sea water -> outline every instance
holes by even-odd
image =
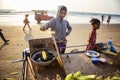
[[[75,24],[89,24],[89,22],[92,18],[96,18],[100,20],[101,22],[101,15],[104,15],[105,17],[104,22],[103,20],[103,24],[107,24],[106,19],[107,21],[108,15],[111,15],[111,19],[110,23],[113,24],[120,24],[120,15],[116,14],[111,14],[97,13],[86,12],[82,12],[68,11],[67,16],[64,18],[66,19],[70,22],[68,23]],[[19,25],[23,25],[23,19],[25,18],[24,16],[27,12],[29,15],[29,17],[28,18],[31,24],[37,23],[34,17],[34,15],[35,17],[34,12],[30,11],[23,11],[9,10],[1,10],[0,8],[0,24],[12,24]],[[48,10],[48,13],[46,13],[50,16],[56,17],[56,15],[57,11],[53,10]],[[41,23],[45,23],[49,21],[41,21]]]

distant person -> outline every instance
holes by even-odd
[[[109,27],[110,24],[111,16],[109,14],[108,16],[107,23]]]
[[[100,28],[100,20],[94,18],[90,20],[92,27],[92,29],[89,34],[88,44],[86,48],[86,50],[95,50],[99,51],[99,49],[97,45],[96,44],[97,33],[96,30]]]
[[[2,29],[0,29],[0,35],[5,44],[9,44],[8,43],[9,40],[6,40],[2,32]]]
[[[29,23],[29,22],[28,18],[29,14],[26,14],[25,17],[24,21],[23,19],[24,24],[23,31],[24,31],[26,26],[28,26],[30,31],[31,29]]]
[[[67,41],[66,38],[70,33],[72,29],[68,21],[63,18],[66,16],[67,12],[67,8],[64,6],[60,6],[59,5],[57,14],[56,18],[49,19],[51,20],[45,25],[41,26],[40,30],[44,31],[49,28],[51,28],[51,31],[54,31],[56,33],[52,35],[54,36],[54,37],[57,43],[59,51],[61,54],[64,53],[66,48],[65,49]]]
[[[101,15],[102,25],[104,20],[104,15]]]

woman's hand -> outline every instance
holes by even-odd
[[[47,29],[44,28],[40,28],[41,31],[45,31]]]

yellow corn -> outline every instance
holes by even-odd
[[[42,51],[42,56],[45,61],[47,59],[47,55],[45,51]]]

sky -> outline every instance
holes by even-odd
[[[68,11],[73,11],[88,12],[104,13],[117,14],[119,14],[120,16],[120,0],[0,0],[0,9],[9,9],[24,10],[34,10],[32,9],[41,10],[57,10],[57,7],[60,5],[65,5],[68,9]]]

